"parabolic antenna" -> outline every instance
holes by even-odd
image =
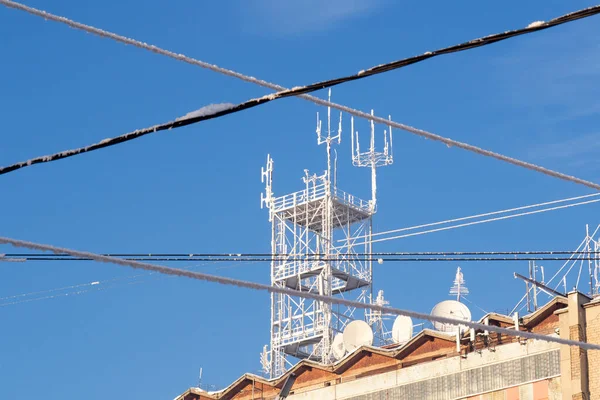
[[[337,333],[334,338],[332,344],[332,351],[334,356],[336,360],[339,360],[343,358],[346,353],[346,350],[344,346],[343,336],[341,333]]]
[[[349,352],[353,351],[361,346],[366,345],[368,346],[372,345],[374,336],[371,327],[365,322],[361,320],[356,320],[349,323],[345,328],[343,332],[343,342],[345,349]]]
[[[437,316],[463,320],[466,321],[471,321],[471,313],[467,306],[455,300],[446,300],[435,305],[431,312],[431,316]],[[459,326],[451,324],[438,322],[433,321],[433,324],[435,329],[442,332],[452,333],[456,333]],[[467,328],[461,324],[461,331]]]
[[[398,316],[395,320],[392,327],[392,338],[394,342],[402,344],[408,342],[412,338],[413,330],[413,323],[411,318],[407,316]]]

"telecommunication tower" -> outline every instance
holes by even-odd
[[[318,145],[326,144],[327,168],[321,175],[305,173],[303,190],[277,197],[273,194],[273,159],[268,155],[266,167],[261,169],[262,180],[266,187],[265,193],[261,195],[261,208],[266,207],[269,211],[269,220],[272,224],[271,239],[271,285],[316,293],[326,296],[340,296],[362,302],[372,302],[372,269],[371,252],[372,218],[376,211],[376,168],[393,163],[391,148],[391,130],[384,133],[384,150],[381,154],[375,151],[375,130],[372,122],[370,150],[361,154],[357,134],[355,143],[354,122],[352,118],[352,160],[354,165],[372,168],[372,199],[368,201],[360,199],[337,188],[336,160],[332,163],[332,145],[341,143],[342,119],[341,113],[336,133],[331,131],[331,109],[327,108],[327,131],[323,132],[318,112],[316,133]],[[292,364],[288,358],[309,359],[327,364],[335,360],[332,344],[334,335],[342,332],[346,325],[354,320],[366,318],[355,309],[294,296],[272,293],[271,300],[270,346],[264,348],[261,357],[262,369],[272,378],[281,376]]]

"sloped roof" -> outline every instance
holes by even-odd
[[[272,379],[266,379],[257,375],[247,373],[243,375],[226,388],[217,392],[207,392],[197,388],[190,388],[174,400],[186,400],[209,399],[228,400],[232,398],[247,386],[259,384],[264,388],[276,391],[281,388],[290,374],[294,374],[298,377],[306,373],[311,373],[315,370],[323,373],[338,376],[355,367],[365,357],[378,356],[382,364],[385,360],[390,364],[405,364],[410,365],[449,355],[456,355],[455,345],[456,341],[455,336],[428,329],[424,329],[405,343],[401,345],[381,347],[363,346],[346,355],[334,364],[326,365],[310,360],[302,360],[297,363],[281,377]],[[532,330],[537,325],[553,315],[556,310],[566,307],[567,299],[560,297],[556,297],[533,313],[524,316],[521,320],[521,330]],[[491,325],[506,326],[514,323],[511,317],[496,313],[487,313],[479,322],[488,321]],[[377,365],[371,367],[373,373],[377,373]],[[467,331],[461,341],[469,335]]]

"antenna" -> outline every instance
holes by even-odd
[[[337,124],[331,118],[331,109],[327,108],[327,122],[317,113],[316,129],[317,145],[325,144],[327,153],[327,170],[320,175],[304,172],[302,190],[275,197],[272,190],[273,161],[267,156],[267,165],[260,171],[266,189],[261,196],[261,206],[269,209],[271,252],[273,256],[270,265],[271,285],[318,293],[324,296],[351,297],[362,303],[373,302],[372,275],[372,261],[367,255],[372,253],[371,239],[373,210],[372,201],[365,201],[339,189],[337,179],[337,154],[331,145],[341,142],[342,124],[342,113]],[[334,307],[331,302],[299,298],[295,295],[275,293],[271,294],[270,315],[270,345],[262,351],[261,362],[265,372],[272,378],[280,377],[294,364],[291,359],[308,359],[326,364],[345,354],[344,335],[335,337],[335,333],[343,332],[355,320],[367,326],[366,342],[361,339],[360,343],[372,344],[375,334],[364,317],[368,317],[368,312],[359,308],[340,305]],[[355,243],[358,237],[363,237],[367,232],[365,243]],[[307,255],[323,255],[317,260],[313,260]],[[389,144],[382,154],[389,152]],[[389,141],[385,132],[384,142]]]
[[[407,316],[398,316],[395,320],[392,329],[392,337],[394,342],[399,344],[403,344],[407,342],[412,338],[413,332],[413,323],[411,318]]]
[[[460,267],[457,267],[454,283],[449,292],[450,295],[456,295],[456,301],[460,302],[461,295],[465,296],[469,294],[469,290],[465,285],[465,281]]]
[[[341,333],[337,333],[334,338],[332,344],[332,352],[335,359],[338,360],[342,359],[346,353],[346,348],[344,347],[343,334]]]
[[[464,304],[454,300],[445,300],[435,305],[431,312],[431,315],[457,319],[461,319],[467,321],[471,321],[471,313],[467,306]],[[437,322],[433,322],[434,328],[439,331],[449,333],[455,333],[460,328],[457,326],[452,324]],[[469,329],[465,326],[460,326],[462,330]]]
[[[376,194],[377,190],[376,179],[376,168],[393,164],[392,133],[392,128],[388,125],[389,133],[389,141],[387,131],[384,129],[384,144],[382,152],[376,151],[375,142],[375,125],[373,120],[370,120],[371,133],[369,150],[366,152],[360,152],[359,132],[354,130],[354,121],[352,116],[351,121],[352,161],[354,166],[361,167],[367,167],[371,168],[372,193],[371,206],[373,213],[376,208]],[[374,110],[371,110],[371,115],[374,116]],[[391,122],[391,115],[389,119]]]
[[[545,278],[545,267],[536,265],[535,261],[528,262],[528,277],[515,273],[514,276],[524,281],[526,286],[526,292],[519,302],[515,306],[512,310],[511,314],[519,308],[524,301],[528,312],[532,312],[538,309],[538,296],[542,293],[549,296],[559,296],[564,297],[568,292],[568,288],[573,287],[573,290],[580,290],[579,282],[583,274],[582,285],[589,284],[589,291],[587,294],[594,299],[600,295],[600,254],[597,253],[600,248],[600,239],[596,235],[600,230],[600,225],[598,225],[594,232],[590,234],[589,225],[586,224],[585,229],[586,236],[563,265],[547,282]],[[587,268],[588,280],[586,283],[584,268],[586,260],[588,263]],[[566,272],[559,275],[564,268],[566,268]],[[559,290],[562,285],[562,294]],[[538,279],[538,275],[541,275],[541,279]],[[576,274],[571,272],[579,271]],[[580,268],[575,268],[578,264]],[[556,283],[552,282],[556,279]]]
[[[317,141],[318,145],[326,143],[327,161],[327,180],[331,183],[332,170],[331,159],[331,155],[332,143],[337,140],[338,145],[341,141],[342,125],[342,112],[340,112],[340,116],[339,121],[337,134],[334,136],[332,136],[331,125],[331,109],[328,105],[327,110],[327,130],[326,135],[323,135],[322,128],[322,122],[319,118],[319,114],[317,111],[317,125],[316,129],[317,137]],[[328,97],[329,103],[331,100],[331,87],[328,92]],[[336,165],[337,167],[337,161],[334,166],[334,175],[336,175],[335,170]],[[336,186],[337,182],[334,181],[334,187]]]
[[[260,355],[260,360],[263,370],[266,374],[270,374],[271,372],[271,361],[269,355],[268,347],[266,344],[263,348],[263,350]]]
[[[347,325],[343,332],[343,343],[345,348],[348,352],[352,352],[358,348],[362,346],[368,346],[372,345],[374,336],[372,331],[369,325],[365,322],[361,320],[354,320]]]
[[[272,201],[273,197],[272,186],[273,161],[269,153],[267,156],[266,166],[261,168],[261,182],[265,184],[265,194],[261,193],[261,209],[265,207],[271,209]],[[272,217],[270,214],[270,222]]]
[[[202,377],[203,369],[204,368],[200,367],[199,374],[198,382],[198,386],[196,387],[201,388],[202,386]]]

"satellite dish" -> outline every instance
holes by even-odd
[[[344,346],[343,336],[341,333],[337,333],[334,338],[332,344],[332,351],[334,356],[336,360],[339,360],[343,358],[346,353],[346,350]]]
[[[349,353],[353,351],[361,346],[365,345],[370,346],[373,342],[373,333],[370,326],[364,321],[360,320],[356,320],[349,323],[345,328],[343,332],[343,344],[345,348]]]
[[[471,313],[467,306],[455,300],[446,300],[435,305],[431,312],[431,316],[437,316],[458,319],[469,321],[471,320]],[[458,326],[452,324],[437,322],[434,321],[433,324],[435,329],[442,332],[451,333],[456,333],[458,329]],[[467,328],[461,324],[461,330]]]
[[[413,323],[411,317],[399,315],[395,320],[392,327],[392,338],[394,342],[402,344],[408,342],[412,338],[413,332]]]

